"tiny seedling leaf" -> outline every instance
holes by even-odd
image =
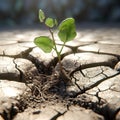
[[[57,27],[57,20],[52,18],[47,18],[45,21],[45,23],[48,27],[52,28],[56,25]]]
[[[58,24],[58,23],[57,19],[54,20],[56,27]]]
[[[37,37],[34,39],[34,43],[45,52],[48,53],[49,53],[53,50],[52,49],[54,46],[53,42],[49,37],[45,36],[39,36],[41,37]]]
[[[50,18],[47,18],[45,22],[46,25],[51,28],[54,27],[55,23],[54,25],[54,19]]]
[[[64,20],[63,20],[58,27],[59,33],[58,31],[58,35],[62,42],[63,41],[65,43],[75,38],[76,34],[75,20],[72,18],[68,18]]]
[[[44,13],[40,8],[39,13],[39,18],[40,22],[44,22],[45,18],[45,14]]]

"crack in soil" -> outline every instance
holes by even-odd
[[[6,55],[4,50],[3,49],[3,54],[0,54],[0,56],[3,56],[12,58],[16,59],[17,58],[22,58],[26,59],[29,54],[35,47],[31,47],[31,48],[26,49],[28,50],[23,51],[20,53],[16,55]]]
[[[31,93],[28,94],[30,95],[24,94],[21,98],[20,103],[24,103],[24,107],[20,109],[22,110],[26,109],[26,106],[30,106],[34,103],[33,107],[36,107],[36,104],[41,105],[41,104],[45,104],[46,100],[48,102],[54,101],[56,104],[58,101],[63,103],[68,107],[68,111],[70,105],[78,104],[80,106],[87,108],[89,108],[98,113],[100,112],[97,112],[102,110],[104,109],[100,107],[103,105],[108,103],[107,102],[103,102],[101,97],[99,97],[100,90],[93,96],[96,96],[98,100],[98,102],[96,103],[91,102],[93,101],[85,101],[78,99],[78,95],[79,96],[85,93],[86,95],[87,93],[85,92],[97,86],[104,81],[114,77],[120,74],[120,72],[117,72],[116,74],[109,76],[106,75],[102,69],[102,73],[104,76],[104,78],[88,85],[82,87],[81,89],[80,85],[77,84],[76,80],[78,79],[74,78],[75,80],[74,84],[78,87],[79,91],[74,94],[75,95],[69,96],[66,90],[67,87],[63,80],[60,80],[59,75],[55,75],[55,72],[54,74],[52,69],[50,72],[51,64],[54,69],[55,67],[58,62],[57,58],[54,58],[50,64],[49,69],[47,68],[41,63],[41,70],[45,69],[44,70],[42,74],[38,65],[37,59],[35,58],[30,59],[29,54],[33,49],[35,47],[33,47],[26,50],[18,55],[5,55],[5,53],[3,50],[3,55],[0,55],[1,56],[11,57],[14,58],[13,61],[14,64],[16,69],[18,70],[20,74],[19,81],[22,81],[24,73],[20,70],[16,62],[14,61],[18,58],[24,58],[30,60],[36,67],[39,71],[39,76],[37,76],[37,79],[32,78],[32,83],[24,83],[31,89]],[[102,62],[100,63],[96,63],[81,65],[69,73],[70,77],[74,77],[73,75],[76,71],[80,71],[83,76],[86,77],[88,77],[81,71],[84,69],[99,66],[103,65],[106,66],[111,66],[110,63],[106,62]],[[63,115],[67,112],[66,111],[63,113],[58,112],[58,114],[54,116],[51,120],[55,120],[62,115]],[[62,55],[62,59],[63,59],[65,55]],[[49,74],[47,73],[49,70]],[[99,72],[98,76],[100,74]]]
[[[56,115],[52,118],[49,120],[57,120],[57,118],[58,118],[66,113],[68,111],[66,111],[62,113],[61,114],[58,110],[57,113],[58,111],[57,115]]]
[[[16,58],[14,58],[13,61],[14,64],[16,69],[18,70],[20,74],[19,79],[20,83],[23,79],[23,73],[19,68],[16,62],[15,61]]]

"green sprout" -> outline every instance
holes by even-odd
[[[62,66],[61,59],[61,55],[62,51],[65,46],[66,42],[73,40],[76,36],[76,31],[75,22],[74,18],[67,18],[64,20],[58,25],[58,23],[56,19],[50,18],[51,17],[46,18],[45,14],[40,8],[39,13],[39,18],[40,22],[45,24],[45,27],[46,25],[50,33],[51,37],[45,36],[36,37],[34,40],[34,43],[46,53],[50,53],[53,49],[57,55],[59,64],[60,66],[60,73],[62,73],[63,75],[64,71],[64,70]],[[56,41],[55,39],[53,30],[55,27],[58,31],[58,35],[59,39],[64,43],[61,45],[61,49],[59,50],[58,50]]]

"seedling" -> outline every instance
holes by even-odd
[[[70,41],[74,39],[76,35],[76,31],[75,22],[74,18],[68,18],[64,20],[58,25],[58,23],[56,19],[50,18],[51,17],[46,18],[45,14],[40,8],[39,13],[39,19],[41,23],[45,24],[45,25],[48,29],[50,33],[51,37],[45,36],[36,37],[34,40],[34,43],[46,53],[50,53],[53,49],[57,55],[60,68],[60,74],[65,76],[66,78],[64,79],[70,79],[66,74],[64,68],[62,67],[61,58],[61,54],[63,50],[63,49],[65,46],[66,42]],[[55,27],[57,31],[58,29],[58,36],[60,40],[61,40],[63,44],[62,43],[61,48],[62,49],[58,50],[56,41],[54,35],[54,31]]]

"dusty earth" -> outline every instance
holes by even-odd
[[[66,83],[64,82],[66,78],[61,74],[59,74],[59,66],[57,57],[53,50],[51,53],[45,53],[40,49],[35,46],[33,42],[34,38],[40,35],[49,35],[48,31],[37,27],[23,28],[21,27],[0,29],[0,120],[66,120],[82,120],[80,119],[89,120],[120,120],[120,61],[120,24],[106,24],[108,25],[98,24],[91,25],[89,24],[84,25],[77,25],[77,36],[74,40],[67,43],[62,53],[62,63],[66,73],[71,79],[71,83]],[[61,43],[56,36],[57,43],[57,47],[60,48],[61,47]]]

